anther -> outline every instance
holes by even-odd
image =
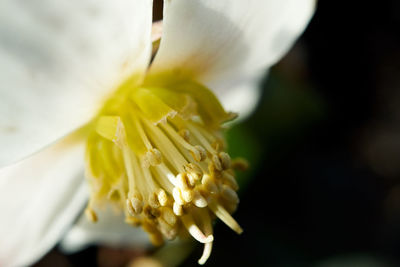
[[[202,169],[196,164],[192,163],[188,163],[188,164],[184,166],[184,169],[187,173],[189,177],[194,182],[198,181],[202,177],[203,173]]]
[[[134,212],[134,214],[140,214],[142,212],[144,203],[143,204],[143,199],[140,193],[135,192],[131,198],[130,199],[131,207],[133,208]],[[129,210],[129,207],[128,208]]]
[[[239,201],[239,199],[237,194],[233,189],[226,185],[222,185],[221,196],[228,201],[237,204]]]
[[[137,214],[136,213],[134,209],[130,200],[128,199],[126,199],[126,206],[129,214],[133,216]]]
[[[225,152],[220,152],[218,155],[219,158],[222,166],[222,169],[225,170],[229,169],[231,164],[231,159],[229,155]]]
[[[162,219],[158,219],[159,228],[161,232],[168,240],[172,240],[177,236],[178,232],[178,228],[174,226],[169,225],[167,222]]]
[[[160,204],[160,205],[164,207],[165,206],[168,204],[168,197],[165,191],[166,190],[164,190],[160,188],[161,189],[158,189],[157,195],[158,201]]]
[[[214,181],[212,177],[208,175],[203,175],[202,182],[201,182],[204,188],[207,192],[214,193],[218,193],[218,188]]]
[[[93,209],[89,207],[88,206],[85,210],[85,214],[88,219],[92,222],[97,222],[98,218],[97,215]]]
[[[207,201],[201,194],[198,190],[192,190],[194,191],[193,198],[193,204],[198,207],[201,208],[202,208],[206,207],[208,203],[207,202]]]
[[[149,205],[153,208],[156,209],[160,207],[160,204],[158,200],[158,196],[156,192],[154,192],[149,196],[148,201]]]
[[[181,189],[182,197],[186,203],[190,203],[193,199],[194,196],[193,191],[194,190],[188,189],[183,189],[182,191]]]
[[[191,148],[190,152],[192,156],[195,161],[200,162],[206,159],[207,155],[207,154],[204,148],[198,145],[197,145],[192,149]]]
[[[177,203],[179,205],[183,205],[185,202],[182,196],[181,190],[177,187],[174,187],[173,191],[172,192],[175,203]]]
[[[137,227],[141,225],[141,220],[135,217],[133,217],[127,216],[125,219],[125,223],[129,224],[133,226]]]
[[[192,187],[189,182],[186,173],[179,173],[176,178],[177,184],[181,189],[186,189],[186,190],[191,188]]]
[[[181,205],[176,202],[174,202],[173,206],[173,210],[174,214],[178,216],[182,216],[184,214],[184,210],[182,205]]]
[[[143,210],[144,215],[148,218],[148,219],[153,220],[159,217],[160,215],[160,211],[157,209],[153,208],[149,205],[146,205]]]
[[[222,171],[223,169],[222,164],[220,159],[217,155],[213,155],[212,157],[212,161],[213,165],[217,171]]]
[[[190,132],[186,129],[183,129],[179,130],[179,135],[187,142],[189,142],[190,138]]]
[[[238,170],[240,171],[244,171],[248,169],[249,165],[247,161],[248,160],[246,160],[242,158],[237,158],[233,160],[232,159],[232,163],[231,165],[232,169]]]
[[[177,220],[177,219],[174,213],[170,208],[165,208],[167,209],[163,209],[161,213],[161,216],[169,225],[174,226],[176,224]]]
[[[155,148],[153,148],[146,152],[146,156],[151,166],[155,166],[162,163],[162,156],[161,152],[157,149]]]
[[[237,191],[239,188],[239,186],[236,180],[233,175],[230,174],[226,172],[224,172],[223,175],[223,183],[231,187],[233,190]]]

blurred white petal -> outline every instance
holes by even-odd
[[[243,79],[232,84],[228,84],[220,83],[211,84],[210,86],[215,89],[215,92],[218,97],[226,110],[231,111],[239,112],[239,119],[232,122],[236,123],[244,119],[248,117],[254,110],[256,108],[261,96],[262,91],[261,86],[262,78],[266,78],[267,73],[263,71],[261,72],[256,72],[252,75]]]
[[[160,48],[151,67],[151,72],[156,73],[172,71],[178,74],[182,72],[186,75],[190,75],[209,86],[216,91],[225,88],[225,92],[219,94],[222,100],[230,94],[228,86],[248,79],[256,73],[269,67],[283,56],[302,32],[313,14],[315,4],[315,0],[251,0],[247,1],[213,0],[174,0],[164,2],[163,38],[161,40]],[[240,110],[235,111],[249,110],[254,102],[249,100],[247,105],[243,104]]]
[[[81,212],[87,200],[88,194],[85,185],[83,169],[84,144],[80,142],[73,142],[67,139],[55,144],[29,158],[14,165],[9,166],[0,170],[0,211],[1,215],[0,226],[0,262],[2,266],[16,266],[27,265],[41,257],[56,244]]]
[[[74,0],[64,1],[42,0],[10,0],[0,2],[0,148],[0,166],[13,162],[34,152],[84,124],[97,112],[105,98],[129,75],[143,73],[148,65],[151,49],[150,37],[152,4],[152,0],[119,0],[115,1],[101,0]]]
[[[141,227],[133,227],[124,222],[124,215],[116,213],[109,207],[102,210],[95,209],[99,220],[96,223],[90,222],[84,214],[82,214],[77,223],[69,230],[67,234],[60,243],[61,249],[68,253],[73,253],[94,244],[119,247],[123,246],[140,247],[146,247],[150,246],[148,234],[143,231]]]

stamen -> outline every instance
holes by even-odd
[[[239,234],[240,234],[244,231],[243,230],[240,226],[224,208],[220,205],[212,201],[209,204],[210,209],[213,211],[216,216],[220,219],[233,230]]]
[[[231,164],[231,160],[229,155],[225,152],[220,152],[218,155],[220,161],[222,166],[222,169],[225,170],[229,169]]]
[[[203,265],[211,254],[213,238],[211,212],[236,232],[241,233],[242,229],[230,214],[236,209],[239,201],[237,194],[238,185],[235,179],[233,169],[243,169],[246,165],[244,161],[231,161],[230,157],[223,149],[225,145],[218,123],[230,118],[216,99],[206,88],[195,84],[171,89],[172,88],[132,88],[130,83],[120,90],[124,93],[111,99],[99,115],[94,133],[89,138],[87,147],[88,173],[92,188],[90,201],[85,212],[90,220],[97,221],[97,216],[92,207],[94,201],[101,200],[112,201],[121,207],[125,215],[125,222],[134,226],[141,226],[149,235],[151,242],[155,245],[161,245],[165,239],[172,240],[182,231],[186,231],[204,245],[203,253],[198,262]]]
[[[167,205],[168,201],[168,197],[165,191],[165,190],[162,189],[158,189],[157,196],[159,202],[161,206],[165,207]]]
[[[204,265],[210,256],[212,251],[213,242],[211,242],[204,244],[204,246],[203,253],[201,257],[198,261],[199,266],[200,265]]]
[[[232,189],[226,185],[222,185],[221,196],[228,201],[236,204],[240,201],[239,200],[237,193]]]
[[[202,223],[203,221],[204,232],[208,235],[212,234],[212,230],[211,219],[209,215],[208,210],[201,209],[199,212],[201,219]],[[210,256],[211,255],[213,242],[209,242],[204,245],[203,253],[201,257],[198,261],[198,264],[203,265],[207,261]]]
[[[97,215],[92,208],[88,207],[85,210],[85,214],[88,219],[92,222],[97,222],[98,218]]]
[[[177,170],[179,172],[183,172],[183,167],[187,162],[185,159],[179,152],[170,140],[166,137],[162,131],[155,126],[153,125],[149,122],[145,120],[144,119],[145,126],[149,129],[150,137],[152,140],[157,146],[161,151],[161,152],[168,160]]]
[[[213,235],[211,235],[205,236],[204,234],[195,223],[192,216],[188,214],[181,217],[183,223],[186,228],[191,235],[198,241],[202,243],[208,243],[213,241]]]
[[[248,160],[246,160],[242,158],[237,158],[232,161],[232,169],[242,171],[244,171],[248,169],[249,165],[247,161]]]

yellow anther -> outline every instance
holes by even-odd
[[[160,230],[164,237],[165,237],[169,240],[171,240],[175,239],[178,233],[178,229],[176,226],[172,226],[167,223],[167,222],[162,219],[159,219],[158,222]]]
[[[156,225],[155,224],[152,220],[144,219],[142,222],[142,226],[143,230],[147,232],[148,233],[159,233],[159,230],[158,230]]]
[[[140,193],[134,193],[132,197],[130,199],[131,206],[134,212],[134,214],[140,214],[142,212],[144,203],[143,204],[143,199]],[[129,204],[128,206],[128,212],[129,210]]]
[[[190,182],[186,173],[179,173],[176,178],[177,186],[183,189],[187,190],[193,187]]]
[[[161,189],[158,189],[157,195],[158,201],[160,204],[160,205],[164,207],[165,206],[168,204],[168,196],[165,191],[166,190],[164,190],[160,188]]]
[[[185,171],[186,171],[191,183],[194,183],[200,180],[203,175],[203,172],[201,168],[196,164],[192,163],[188,163],[188,164],[184,166]]]
[[[206,151],[202,146],[196,145],[190,151],[190,152],[192,156],[195,161],[200,162],[206,159],[207,155]]]
[[[141,220],[135,217],[134,217],[129,216],[125,218],[125,223],[129,224],[133,226],[137,227],[141,225]]]
[[[194,190],[188,189],[183,189],[182,191],[181,189],[182,197],[186,203],[190,203],[193,199],[194,196],[193,191]]]
[[[218,193],[218,188],[214,181],[214,180],[211,176],[207,175],[203,175],[202,182],[201,182],[204,188],[207,192],[214,193]]]
[[[228,172],[224,172],[223,175],[223,183],[229,186],[234,190],[237,191],[239,188],[239,186],[236,180],[233,175],[229,174]]]
[[[211,176],[218,179],[222,177],[222,167],[219,161],[218,157],[212,157],[212,161],[210,161],[208,167],[210,177]],[[213,160],[214,160],[214,158],[218,165],[218,161],[219,162],[219,166],[216,166],[216,165]],[[218,168],[220,169],[217,169]]]
[[[174,187],[173,191],[172,192],[175,203],[177,203],[179,205],[183,205],[185,202],[182,196],[181,190],[177,187]]]
[[[166,208],[161,211],[161,216],[168,224],[172,226],[176,224],[177,220],[177,219],[174,213],[171,208]]]
[[[158,194],[155,192],[154,192],[149,196],[148,201],[149,205],[153,208],[156,209],[160,207],[160,204],[158,200]]]
[[[149,205],[146,205],[143,210],[144,215],[148,218],[148,219],[153,220],[159,217],[160,215],[160,211],[157,209],[153,208]]]
[[[222,197],[228,201],[237,204],[239,201],[239,199],[237,194],[233,189],[226,185],[222,185],[221,194]]]
[[[88,219],[92,222],[97,222],[98,218],[97,215],[93,209],[89,207],[88,206],[85,210],[85,214]]]
[[[162,156],[161,152],[157,149],[155,148],[153,148],[146,152],[146,157],[148,161],[151,166],[155,166],[162,163]]]
[[[217,155],[213,155],[212,157],[212,161],[213,165],[217,171],[222,171],[223,169],[222,164],[220,159]]]
[[[179,204],[176,202],[174,202],[173,206],[173,210],[174,214],[178,216],[182,216],[184,214],[184,210],[183,206]]]
[[[201,194],[198,190],[192,190],[194,191],[193,194],[193,204],[198,207],[201,208],[202,208],[206,207],[208,203],[207,202],[207,201]]]
[[[229,155],[225,152],[220,152],[218,155],[219,158],[222,166],[222,169],[225,170],[229,169],[231,164],[231,159]]]
[[[242,158],[237,158],[233,160],[232,159],[232,163],[231,165],[232,169],[238,170],[240,171],[244,171],[248,169],[249,165],[247,161],[248,160],[246,160]]]
[[[126,207],[129,214],[133,216],[137,214],[136,213],[134,209],[130,200],[128,199],[126,199]]]
[[[190,138],[190,132],[186,129],[183,129],[179,130],[179,135],[187,142],[189,142]]]

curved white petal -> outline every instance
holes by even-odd
[[[0,212],[1,216],[0,225],[0,266],[23,266],[31,264],[40,258],[57,243],[82,210],[87,200],[87,191],[84,185],[83,169],[84,143],[74,142],[70,140],[64,140],[51,146],[37,154],[18,163],[4,168],[0,170]]]
[[[95,223],[88,220],[84,213],[82,214],[77,223],[69,230],[67,234],[62,240],[60,244],[61,249],[68,253],[73,253],[82,249],[90,245],[96,244],[103,245],[120,247],[122,246],[147,247],[151,245],[147,234],[139,227],[133,227],[125,223],[123,214],[120,214],[108,207],[103,210],[95,210],[99,220]]]
[[[247,118],[254,110],[257,106],[262,92],[261,83],[262,78],[267,77],[267,72],[263,71],[259,72],[255,72],[252,76],[244,77],[240,80],[231,83],[228,81],[217,81],[209,82],[207,85],[214,89],[215,93],[220,100],[226,111],[231,111],[239,113],[239,119],[234,121],[235,123],[239,121]]]
[[[149,61],[151,50],[151,22],[152,0],[71,0],[65,1],[43,0],[7,0],[0,3],[0,154],[0,166],[14,161],[32,153],[63,136],[90,120],[100,107],[104,99],[129,75],[143,73]]]
[[[217,90],[221,88],[218,83],[234,84],[249,77],[253,77],[255,73],[265,69],[275,63],[290,47],[296,39],[302,32],[313,14],[315,4],[315,0],[254,0],[242,1],[220,0],[169,0],[164,2],[164,11],[163,34],[159,50],[152,65],[150,70],[153,74],[170,71],[189,75]]]

